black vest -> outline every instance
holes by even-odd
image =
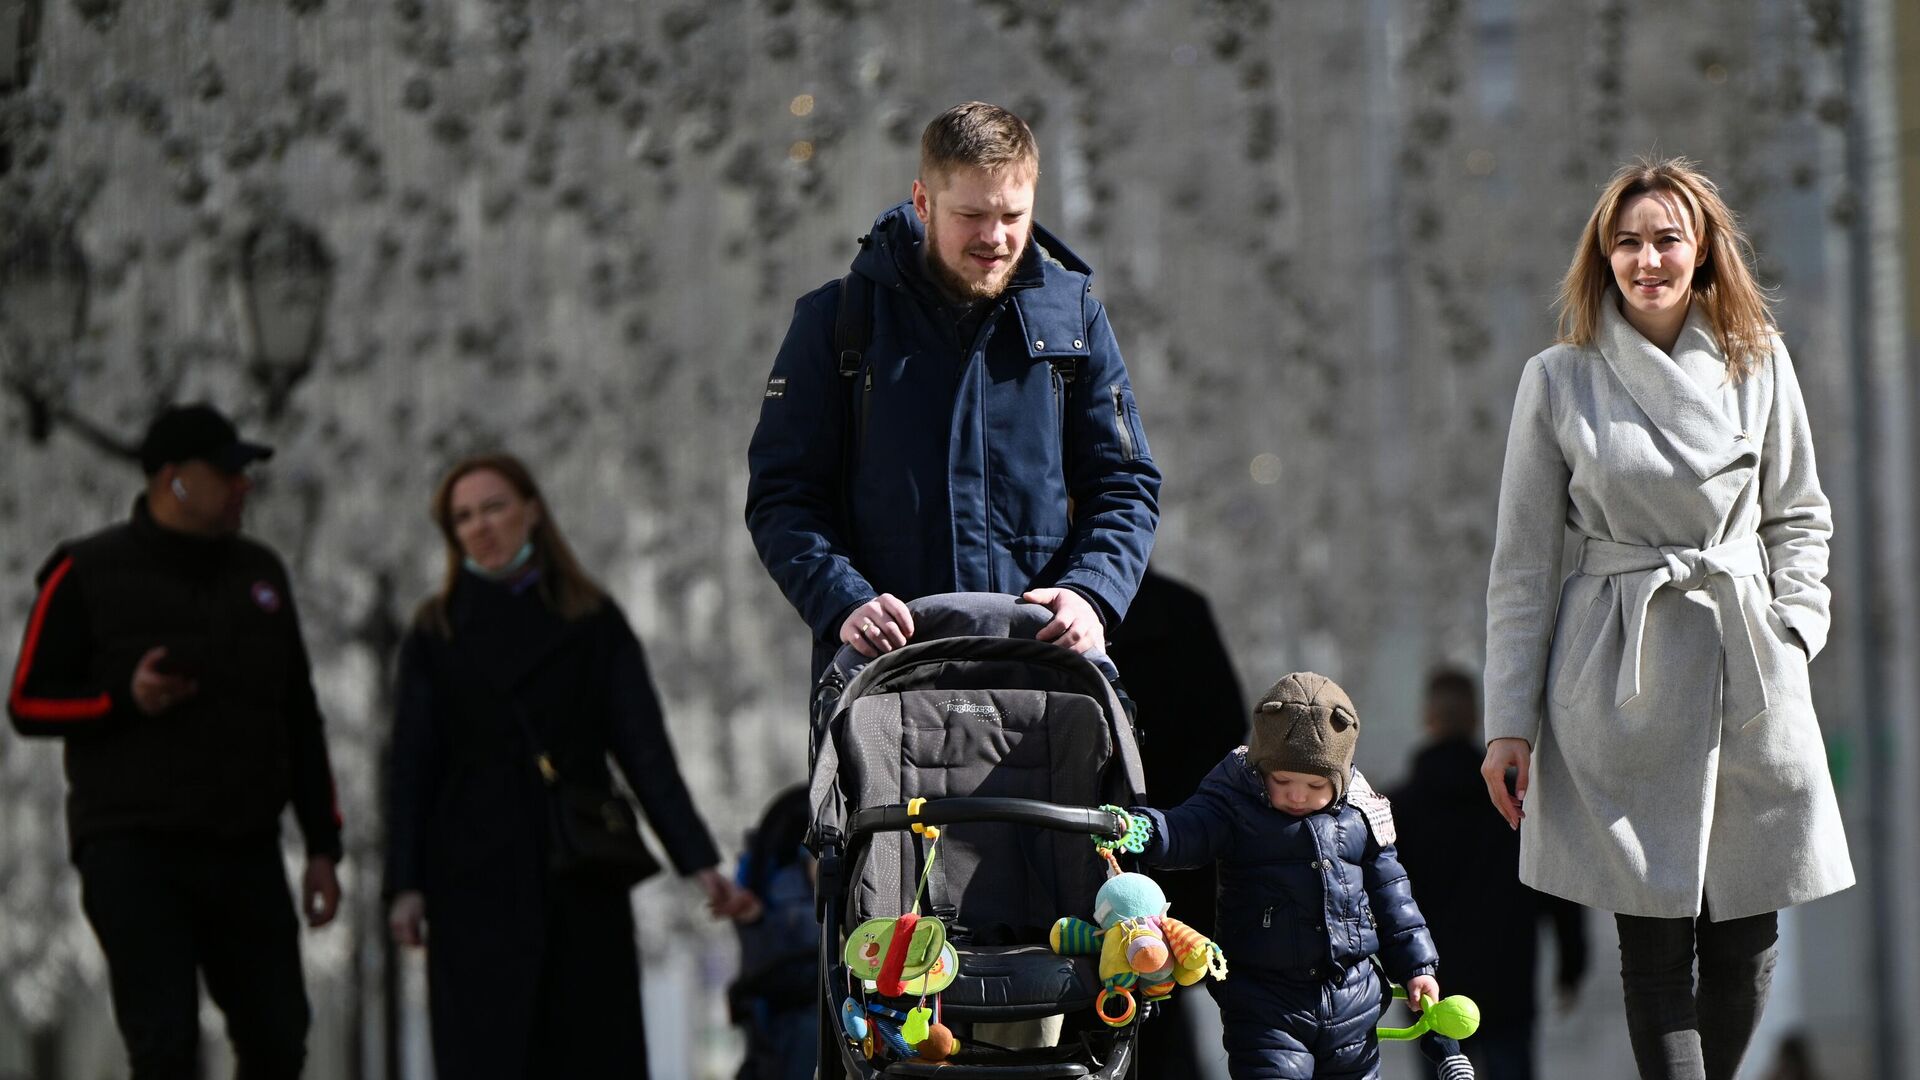
[[[115,712],[104,724],[66,739],[69,831],[76,849],[89,835],[133,830],[235,837],[277,833],[280,813],[293,793],[296,754],[325,756],[318,740],[318,718],[285,570],[270,550],[242,538],[202,539],[157,527],[141,504],[130,521],[72,543],[54,556],[53,566],[70,555],[74,564],[63,587],[79,589],[89,621],[91,681],[114,690]],[[132,709],[127,687],[138,660],[154,646],[166,646],[172,659],[194,670],[199,692],[159,716],[149,717]],[[319,825],[331,812],[309,804],[302,825]],[[310,851],[337,847],[337,831],[328,842],[308,829]],[[305,802],[331,801],[326,791]]]

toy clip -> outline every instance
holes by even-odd
[[[939,828],[915,820],[910,827],[915,834],[922,835],[930,839],[937,840],[940,834]],[[908,801],[907,812],[910,819],[918,817],[927,801],[926,797],[916,797]]]

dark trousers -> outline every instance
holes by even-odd
[[[436,1075],[447,1080],[647,1080],[648,1070],[635,929],[628,890],[551,878],[542,880],[536,926],[513,922],[513,904],[461,903],[428,896],[428,987]]]
[[[310,1015],[301,974],[297,920],[276,837],[231,841],[139,835],[116,835],[86,840],[77,854],[85,911],[107,959],[115,1018],[128,1052],[134,1080],[199,1080],[199,980],[224,1014],[240,1080],[281,1080],[300,1076]]]
[[[1144,1025],[1137,1030],[1138,1075],[1145,1080],[1160,1077],[1191,1077],[1199,1074],[1202,1066],[1202,1048],[1194,1037],[1191,1013],[1197,1009],[1218,1009],[1203,989],[1198,986],[1177,991],[1159,1005],[1159,1014],[1151,1025]]]
[[[1767,997],[1777,956],[1777,913],[1771,913],[1714,923],[1705,911],[1696,918],[1664,919],[1617,915],[1628,1028],[1636,1063],[1643,1080],[1733,1080],[1754,1033]]]
[[[1235,970],[1228,979],[1208,984],[1220,1008],[1231,1080],[1379,1080],[1380,1052],[1375,1026],[1390,998],[1385,982],[1372,963],[1362,962],[1326,978],[1299,979],[1260,969]]]

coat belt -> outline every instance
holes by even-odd
[[[1770,705],[1754,642],[1755,630],[1739,597],[1736,578],[1750,576],[1765,578],[1768,569],[1758,537],[1751,535],[1704,549],[1675,546],[1650,547],[1586,538],[1581,552],[1579,572],[1589,576],[1622,577],[1617,586],[1625,595],[1625,643],[1616,685],[1616,708],[1630,703],[1641,691],[1642,648],[1648,607],[1653,593],[1664,586],[1687,591],[1706,589],[1717,608],[1727,676],[1722,713],[1740,727],[1762,714]]]

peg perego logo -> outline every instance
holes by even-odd
[[[959,698],[940,702],[938,706],[944,710],[949,717],[957,715],[989,719],[995,723],[1002,723],[1002,716],[999,710],[991,704],[974,702]]]

